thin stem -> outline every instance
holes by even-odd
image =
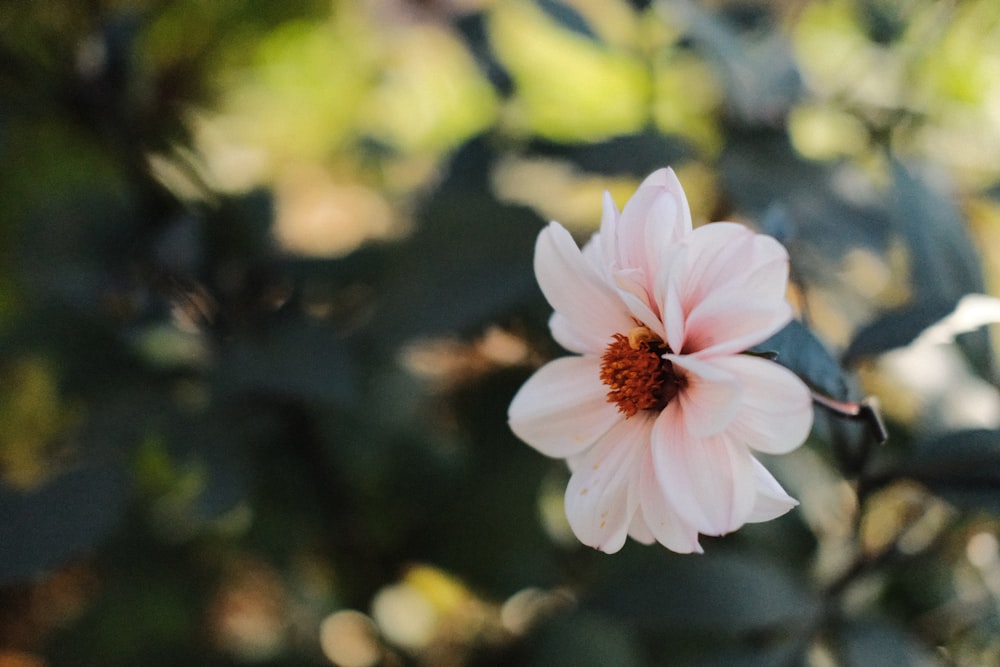
[[[881,445],[888,440],[888,432],[879,412],[878,402],[875,397],[867,397],[859,403],[840,401],[812,390],[812,398],[814,402],[833,413],[851,420],[866,422],[876,442]]]

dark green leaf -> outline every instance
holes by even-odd
[[[933,653],[899,628],[879,620],[859,620],[846,625],[839,634],[840,641],[836,649],[842,660],[841,664],[845,667],[870,667],[876,665],[895,665],[911,667],[936,667],[943,664]]]
[[[62,474],[35,490],[24,492],[0,486],[0,584],[28,579],[92,549],[116,523],[123,508],[127,488],[121,469],[104,461],[93,461],[88,464]]]
[[[783,118],[800,93],[802,87],[801,80],[792,52],[790,43],[777,31],[741,31],[695,3],[674,3],[671,8],[688,30],[689,35],[714,67],[725,89],[725,98],[730,107],[729,111],[742,122],[752,125],[761,124],[771,125],[778,119]]]
[[[566,160],[582,170],[593,173],[615,175],[628,174],[640,179],[659,168],[673,164],[681,163],[695,157],[693,148],[678,138],[651,131],[616,137],[596,143],[568,144],[540,141],[535,141],[528,147],[527,156]]]
[[[814,284],[834,289],[843,283],[843,258],[860,247],[881,254],[887,249],[890,236],[889,214],[882,195],[861,175],[847,167],[807,161],[800,156],[790,142],[786,130],[736,130],[730,133],[720,161],[720,174],[726,195],[738,212],[759,221],[766,231],[775,236],[789,248],[794,278],[807,285]],[[852,184],[848,196],[845,192],[844,182]]]
[[[911,279],[917,299],[954,305],[964,294],[984,292],[984,285],[979,258],[966,230],[962,216],[955,203],[928,183],[919,179],[899,162],[893,162],[895,203],[894,214],[895,225],[910,250]]]
[[[247,394],[252,395],[267,394],[326,402],[347,402],[354,394],[354,366],[342,339],[334,332],[320,324],[306,321],[280,323],[268,330],[255,335],[246,335],[224,343],[219,351],[218,369],[214,377],[221,395]]]
[[[908,345],[925,329],[949,314],[955,307],[956,301],[920,300],[883,313],[873,321],[856,332],[843,356],[843,360],[846,365],[851,365],[866,357],[875,356],[893,349]]]
[[[596,35],[584,17],[573,7],[559,0],[537,0],[537,4],[542,10],[563,27],[573,32],[591,39],[597,39]]]
[[[942,309],[946,303],[949,307],[941,316],[947,314],[964,295],[971,293],[983,293],[985,289],[982,267],[978,253],[967,231],[963,216],[954,200],[898,162],[893,162],[895,203],[894,216],[895,226],[907,245],[910,253],[911,281],[915,293],[914,302],[929,302]],[[995,366],[992,349],[988,336],[981,331],[969,333],[959,337],[958,344],[978,374],[990,381],[994,380]]]
[[[685,663],[685,667],[799,667],[806,664],[800,648],[794,641],[774,647],[766,648],[752,648],[748,647],[741,650],[734,649],[715,655],[699,659],[689,663]]]
[[[808,591],[786,571],[771,563],[723,554],[714,554],[699,557],[666,555],[658,568],[631,572],[607,581],[605,586],[595,592],[592,602],[598,608],[643,626],[679,633],[702,633],[718,636],[736,637],[750,632],[768,630],[786,632],[797,626],[809,623],[816,611],[816,602]]]
[[[952,433],[918,444],[910,456],[888,472],[888,477],[908,477],[920,482],[934,492],[961,507],[986,509],[995,512],[1000,512],[1000,431],[990,430],[966,430]]]
[[[617,667],[637,667],[646,664],[640,653],[633,633],[625,626],[602,616],[580,612],[558,618],[546,625],[535,639],[529,665],[540,667],[605,667],[613,665]]]
[[[840,400],[848,400],[848,387],[839,364],[810,330],[799,321],[794,320],[770,338],[751,350],[755,354],[772,352],[777,354],[776,362],[791,370],[815,389],[833,398]]]
[[[465,149],[453,165],[451,178],[419,213],[420,229],[386,259],[384,290],[386,296],[373,320],[372,336],[384,343],[398,343],[424,336],[440,335],[473,328],[536,295],[540,298],[531,264],[535,240],[543,222],[528,209],[501,205],[488,190],[485,161],[490,158],[475,144]]]

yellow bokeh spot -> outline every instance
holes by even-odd
[[[49,363],[42,359],[29,357],[16,360],[0,374],[2,385],[0,392],[0,422],[3,426],[0,436],[0,481],[16,488],[29,489],[41,484],[59,470],[53,463],[59,439],[79,420],[78,409],[66,405],[60,395],[57,378]]]
[[[829,106],[805,105],[793,109],[789,120],[789,131],[793,145],[799,153],[808,158],[822,160],[834,159],[840,157],[857,155],[866,148],[868,141],[867,131],[858,118],[848,113]]]
[[[492,125],[497,112],[496,93],[483,76],[469,53],[453,34],[439,26],[428,24],[408,27],[399,31],[386,40],[385,60],[380,82],[366,104],[365,123],[367,130],[380,139],[404,151],[441,151],[449,148]]]
[[[562,27],[532,3],[515,0],[498,4],[489,15],[489,37],[499,58],[514,80],[516,94],[508,110],[511,129],[532,132],[553,140],[594,140],[637,131],[646,122],[651,91],[650,78],[642,60],[637,54],[613,48]]]

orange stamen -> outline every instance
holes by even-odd
[[[599,378],[609,387],[607,401],[618,404],[618,410],[628,418],[633,416],[640,410],[662,410],[676,395],[684,383],[684,378],[676,374],[671,363],[661,357],[670,350],[662,340],[646,327],[640,326],[629,331],[627,335],[615,334],[603,354]]]

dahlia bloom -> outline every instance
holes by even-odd
[[[555,341],[576,355],[555,359],[539,369],[515,395],[509,409],[509,425],[516,435],[543,454],[566,460],[571,472],[564,502],[570,526],[580,542],[610,554],[621,549],[628,535],[645,544],[657,542],[678,553],[701,552],[698,534],[723,535],[749,522],[767,521],[797,505],[753,454],[782,454],[797,448],[809,434],[813,417],[810,391],[792,372],[765,358],[740,353],[768,338],[788,322],[793,314],[785,297],[788,275],[788,254],[778,242],[736,223],[720,222],[693,229],[687,200],[673,170],[661,169],[648,176],[620,213],[606,192],[601,228],[581,250],[563,227],[553,221],[538,235],[533,266],[542,292],[554,310],[549,326]]]

